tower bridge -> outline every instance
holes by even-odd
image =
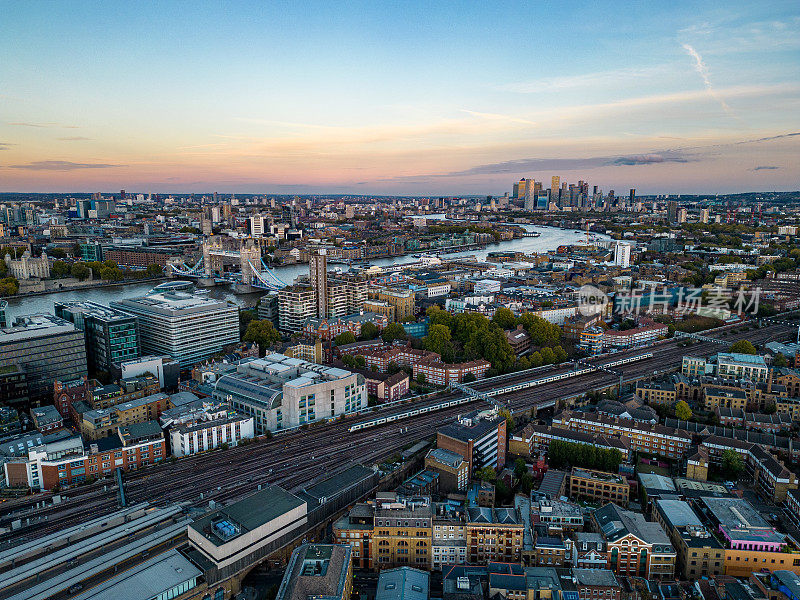
[[[264,262],[261,257],[261,249],[257,242],[251,238],[236,240],[236,244],[231,243],[231,239],[220,236],[211,236],[203,241],[202,257],[197,263],[191,266],[179,259],[173,259],[167,262],[167,274],[171,277],[184,277],[198,280],[202,285],[233,284],[267,290],[277,290],[287,286]]]

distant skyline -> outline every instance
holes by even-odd
[[[570,183],[582,179],[623,196],[632,187],[642,194],[713,193],[798,190],[800,183],[800,6],[796,0],[777,2],[499,2],[397,3],[355,2],[162,2],[158,3],[34,2],[0,0],[0,192],[134,191],[304,194],[495,195],[507,192],[520,176],[542,180],[547,188],[553,174]]]

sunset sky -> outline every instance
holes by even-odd
[[[641,193],[702,193],[800,189],[800,2],[682,2],[561,1],[491,2],[84,2],[0,1],[0,191],[101,191],[406,194],[413,195],[503,194],[518,178],[585,180],[620,193],[633,186]]]

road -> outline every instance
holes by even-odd
[[[372,464],[395,454],[411,443],[434,437],[436,429],[483,403],[477,401],[388,424],[349,433],[348,428],[364,417],[355,417],[294,432],[277,435],[272,438],[225,450],[220,450],[148,467],[126,474],[126,489],[130,503],[146,501],[161,505],[169,502],[186,501],[196,506],[208,505],[208,500],[227,501],[255,491],[259,484],[276,483],[290,490],[303,487],[315,479],[335,472],[351,461]],[[0,536],[0,549],[24,539],[33,539],[117,508],[116,489],[109,479],[63,492],[61,504],[36,507],[49,493],[4,502],[0,526],[8,526],[13,519],[32,518],[31,524]],[[601,371],[517,391],[497,397],[516,412],[522,412],[553,400],[578,395],[618,383],[618,377]],[[617,353],[603,363],[652,351],[654,356],[619,367],[626,380],[633,380],[678,367],[684,354],[705,355],[724,350],[725,346],[708,342],[697,342],[689,348],[681,348],[672,340],[649,348]],[[743,338],[759,344],[777,338],[785,339],[795,331],[794,327],[776,324],[753,331],[731,332],[724,339],[726,344]],[[529,373],[505,377],[501,385],[532,378]],[[475,387],[498,384],[478,382]]]

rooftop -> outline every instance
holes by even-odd
[[[195,314],[227,308],[236,309],[223,300],[217,300],[207,296],[178,291],[166,291],[136,298],[132,298],[111,302],[111,307],[126,311],[162,314],[166,316],[176,317],[180,315]]]
[[[582,585],[619,587],[619,584],[612,570],[605,569],[583,568],[574,568],[572,572],[577,584]]]
[[[205,515],[194,521],[190,527],[202,535],[215,545],[219,546],[242,534],[256,529],[283,515],[290,510],[306,505],[301,499],[277,486],[269,486],[229,506]]]
[[[10,343],[43,337],[76,332],[77,330],[73,324],[68,321],[49,314],[31,314],[33,315],[18,316],[12,327],[0,328],[0,344]]]
[[[756,542],[777,544],[784,543],[785,539],[773,528],[749,502],[740,498],[729,498],[703,497],[702,501],[719,525],[722,532],[731,540]]]
[[[380,573],[376,591],[375,600],[427,600],[429,593],[429,584],[430,574],[426,571],[404,566],[393,569],[384,569]]]
[[[344,596],[350,572],[351,560],[351,548],[347,545],[303,544],[293,551],[275,600],[307,600],[340,599]]]

